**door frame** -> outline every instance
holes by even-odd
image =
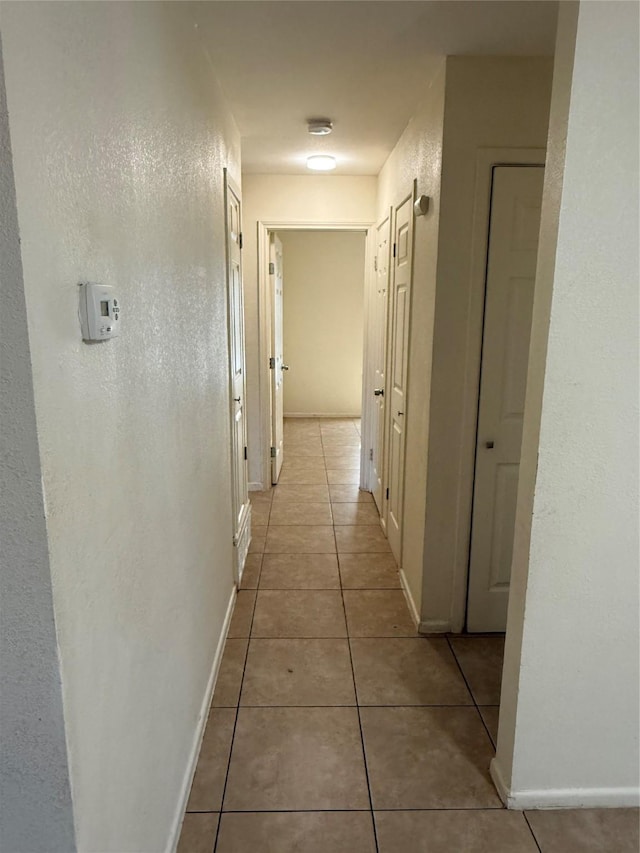
[[[375,224],[371,222],[340,222],[334,221],[316,222],[287,220],[283,221],[261,220],[257,222],[258,331],[259,389],[261,452],[261,477],[265,489],[271,486],[271,382],[269,359],[271,355],[272,303],[269,281],[269,233],[275,231],[329,231],[360,232],[365,234],[364,330],[363,373],[361,470],[360,488],[370,490],[371,471],[368,462],[368,451],[371,439],[371,411],[373,392],[373,382],[370,349],[368,345],[371,319],[371,289],[376,286],[373,272],[373,258],[375,254]]]
[[[470,282],[465,353],[464,408],[462,415],[462,439],[458,458],[452,461],[452,469],[458,471],[458,509],[455,520],[455,542],[451,610],[451,632],[461,632],[466,624],[467,600],[476,447],[484,314],[493,168],[499,166],[544,166],[546,162],[546,148],[525,148],[501,147],[497,148],[479,148],[476,153],[475,183],[471,251]]]

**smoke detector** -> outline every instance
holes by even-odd
[[[310,119],[308,122],[308,131],[311,135],[318,136],[322,136],[330,134],[332,132],[333,126],[332,122],[327,119]]]

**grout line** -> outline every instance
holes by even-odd
[[[481,712],[480,707],[477,702],[470,685],[466,677],[462,667],[448,636],[445,639],[455,660],[461,675],[470,694],[474,705],[480,718],[482,724],[492,745],[495,753],[496,746],[487,725]]]
[[[523,808],[522,813],[523,817],[530,831],[539,853],[542,853],[542,849],[540,845],[533,829],[530,823],[527,815],[525,810]]]
[[[202,810],[189,812],[189,814],[264,814],[335,813],[351,813],[372,814],[371,809],[347,809],[329,808],[323,809],[313,808],[291,809],[261,809],[255,808],[243,810]],[[406,807],[396,809],[384,808],[378,808],[374,810],[373,814],[382,812],[388,813],[401,812],[433,812],[462,811],[469,812],[502,811],[504,807],[490,806],[479,807],[459,806],[434,806],[430,807],[426,806],[422,808]]]

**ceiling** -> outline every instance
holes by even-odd
[[[335,174],[376,175],[425,94],[440,57],[453,54],[553,55],[557,4],[546,0],[359,0],[213,0],[191,4],[191,11],[242,134],[243,171],[250,173],[306,174],[306,157],[311,153],[331,153],[339,160]],[[306,119],[326,116],[334,121],[334,132],[326,138],[312,138],[306,131]]]

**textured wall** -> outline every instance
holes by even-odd
[[[290,369],[284,380],[284,414],[333,415],[359,415],[361,410],[362,386],[365,267],[365,236],[364,232],[284,231],[278,234],[283,243],[284,275],[284,358]]]
[[[375,220],[377,179],[373,177],[355,177],[323,175],[288,176],[248,174],[243,178],[243,215],[245,242],[243,258],[243,273],[245,293],[245,316],[247,335],[247,388],[249,440],[249,480],[256,485],[270,481],[270,461],[267,455],[269,424],[268,403],[270,390],[268,363],[260,364],[258,348],[260,316],[257,271],[257,225],[259,221],[293,224],[300,223],[371,223]]]
[[[2,60],[0,48],[0,286],[2,296],[0,318],[0,436],[2,443],[0,467],[0,516],[2,523],[0,542],[0,680],[2,687],[0,694],[0,798],[2,802],[0,849],[9,853],[49,853],[54,850],[66,853],[75,849],[74,831],[55,629],[34,404],[26,314]]]
[[[546,175],[523,442],[523,465],[520,480],[499,737],[496,768],[514,805],[638,805],[638,705],[638,517],[638,282],[639,278],[638,165],[638,8],[636,4],[582,2],[575,31],[575,4],[561,9],[550,135],[550,160]]]
[[[157,851],[165,848],[178,804],[200,710],[233,586],[224,243],[223,166],[229,166],[239,181],[239,139],[184,3],[3,3],[3,39],[41,463],[46,500],[50,556],[78,848],[93,851]],[[122,302],[122,336],[106,343],[87,345],[80,340],[77,283],[83,279],[117,286]]]

